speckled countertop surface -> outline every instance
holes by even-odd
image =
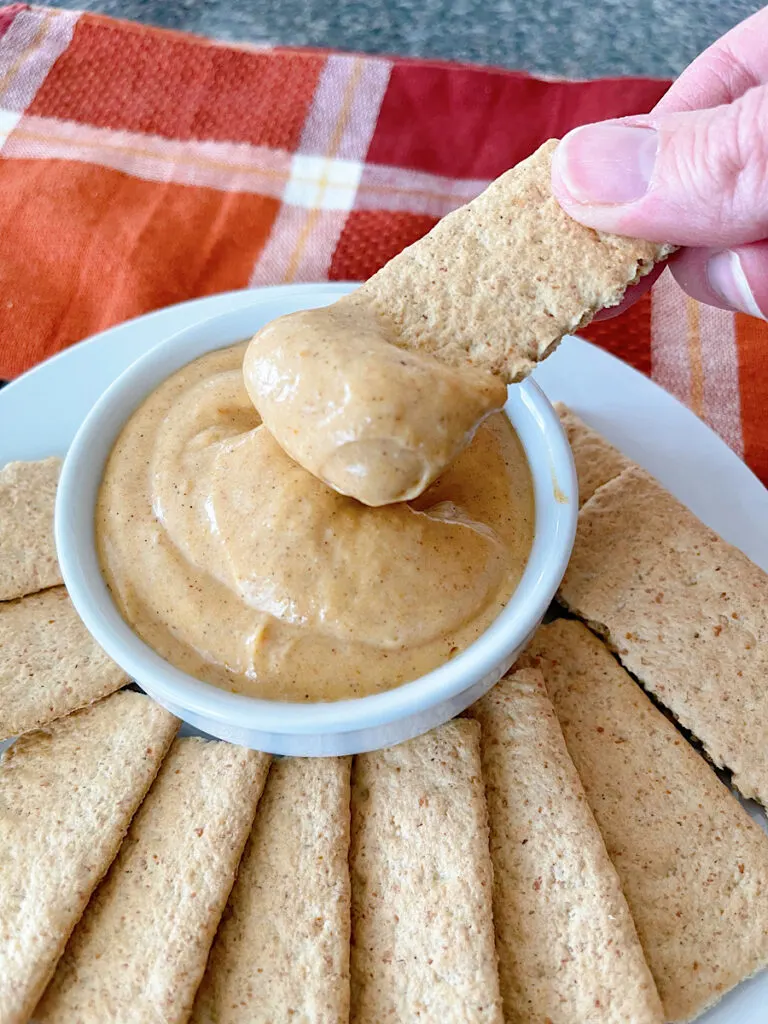
[[[677,75],[696,54],[732,26],[763,5],[753,0],[546,0],[55,0],[53,6],[86,9],[226,40],[315,46],[346,50],[467,61],[573,77],[595,77],[628,74],[664,77]]]

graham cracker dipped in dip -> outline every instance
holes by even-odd
[[[161,384],[128,421],[109,458],[98,501],[96,531],[103,573],[126,621],[164,658],[195,677],[234,691],[270,699],[321,701],[363,696],[400,685],[442,664],[479,637],[506,604],[522,576],[533,540],[534,506],[531,474],[519,441],[503,413],[507,382],[524,377],[567,331],[587,321],[597,309],[619,301],[626,287],[665,254],[659,246],[598,235],[568,219],[548,191],[551,143],[395,259],[365,285],[329,308],[291,315],[266,326],[252,341],[203,355]]]

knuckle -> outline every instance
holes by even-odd
[[[732,104],[681,116],[687,120],[675,126],[669,136],[668,158],[665,162],[664,177],[677,182],[680,198],[688,208],[695,206],[706,212],[707,219],[739,223],[768,234],[768,88],[753,88]]]
[[[764,88],[754,88],[749,91],[734,104],[736,114],[731,130],[733,143],[730,147],[729,170],[733,184],[733,192],[735,212],[747,213],[750,209],[761,214],[764,219],[768,218],[768,91]]]
[[[706,61],[706,91],[699,107],[711,107],[729,102],[745,93],[751,88],[760,84],[758,76],[725,39],[714,46]]]
[[[705,208],[710,211],[713,203],[724,203],[724,186],[728,173],[720,158],[714,159],[710,156],[719,145],[715,137],[709,117],[698,114],[692,117],[687,130],[675,130],[669,137],[669,147],[662,167],[664,184],[668,183],[672,192],[689,208]]]

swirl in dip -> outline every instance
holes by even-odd
[[[471,442],[415,500],[370,507],[337,492],[291,459],[262,424],[245,386],[242,369],[246,342],[202,356],[171,376],[147,398],[125,426],[108,460],[97,504],[96,535],[103,574],[124,618],[147,644],[179,669],[224,689],[272,700],[320,701],[359,697],[395,687],[440,665],[475,640],[491,623],[512,594],[522,574],[532,545],[534,512],[532,480],[521,445],[504,414],[494,412],[479,425]],[[419,403],[418,386],[409,401]]]

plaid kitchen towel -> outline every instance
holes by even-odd
[[[95,331],[159,307],[212,292],[285,282],[363,279],[545,140],[584,122],[649,110],[669,85],[658,80],[546,81],[523,74],[460,65],[279,48],[231,46],[100,17],[16,4],[0,9],[0,377],[9,378]],[[652,292],[620,318],[588,328],[584,334],[645,372],[698,412],[768,483],[768,325],[695,304],[664,274]]]

